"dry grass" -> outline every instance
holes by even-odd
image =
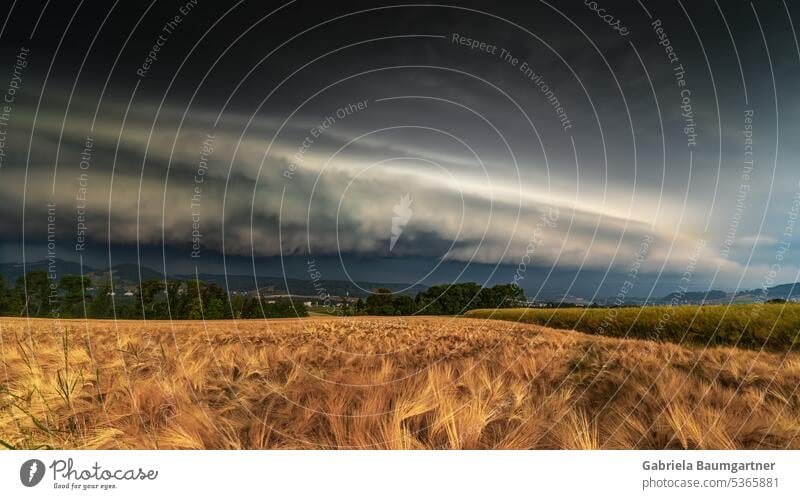
[[[472,448],[800,448],[800,356],[720,348],[704,350],[638,340],[620,340],[515,323],[458,318],[360,318],[211,322],[162,322],[62,321],[2,319],[0,325],[0,437],[6,446],[21,448],[336,448],[465,449]]]

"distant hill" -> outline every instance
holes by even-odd
[[[767,293],[766,296],[769,299],[788,299],[800,297],[800,283],[796,283],[792,284],[784,284],[768,288],[766,288]],[[737,292],[737,295],[745,295],[764,296],[764,289],[757,289],[755,290]]]
[[[671,293],[661,299],[666,302],[671,302],[675,301],[681,303],[686,302],[695,303],[720,301],[730,297],[730,294],[726,292],[718,290],[712,290],[705,292],[701,292]]]
[[[141,280],[160,279],[165,278],[163,273],[150,268],[131,263],[129,264],[119,264],[112,267],[101,270],[96,270],[88,273],[89,277],[93,279],[101,277],[107,277],[110,272],[115,281],[138,283],[141,275]]]
[[[114,265],[111,269],[115,280],[127,282],[139,282],[139,266],[131,263]],[[80,263],[67,260],[55,259],[55,266],[58,277],[72,274],[81,275],[81,267]],[[14,281],[23,275],[23,267],[21,263],[0,263],[0,274],[4,275],[8,281]],[[82,268],[83,274],[93,279],[108,276],[109,268],[99,269],[84,264]],[[41,260],[32,262],[26,262],[25,271],[29,272],[35,270],[48,270],[48,260]],[[141,270],[143,280],[152,279],[162,279],[164,274],[142,265]]]
[[[701,292],[671,293],[658,301],[668,303],[673,301],[674,299],[681,303],[690,303],[694,304],[705,303],[724,303],[728,302],[741,303],[749,303],[774,299],[783,299],[788,300],[800,298],[800,283],[784,284],[767,288],[748,290],[743,290],[736,292],[727,292],[719,290],[712,290],[705,292]]]
[[[26,262],[24,270],[21,262],[11,263],[0,263],[0,272],[9,282],[13,282],[23,275],[24,272],[29,272],[35,270],[48,270],[48,260],[39,260],[41,261]],[[79,275],[81,271],[80,263],[61,259],[55,259],[56,270],[59,276],[63,275],[72,274]],[[84,274],[91,272],[93,268],[84,264],[83,269]]]
[[[403,293],[413,296],[428,289],[428,286],[399,283],[360,282],[356,284],[345,280],[322,280],[315,283],[311,280],[277,277],[259,276],[257,281],[262,294],[290,294],[309,296],[314,296],[326,292],[332,296],[341,296],[366,297],[368,293],[358,287],[368,290],[379,288],[387,288],[394,292],[410,288]],[[107,278],[110,272],[113,276],[115,286],[136,286],[140,280],[164,279],[163,272],[133,263],[121,263],[110,268],[94,268],[87,265],[83,265],[83,274],[94,281],[99,281]],[[253,291],[256,286],[253,275],[227,275],[227,284],[231,291]],[[22,263],[0,263],[0,272],[8,282],[14,282],[23,275]],[[56,270],[59,277],[70,274],[78,275],[82,272],[80,264],[72,261],[55,259]],[[222,287],[226,287],[226,278],[224,274],[201,273],[198,277],[202,281],[217,284]],[[48,270],[48,261],[42,260],[33,262],[26,262],[25,270],[29,272],[33,270]],[[194,274],[177,274],[168,276],[172,279],[186,280],[195,278]]]
[[[257,283],[263,295],[288,293],[306,296],[313,296],[325,292],[333,296],[343,296],[364,297],[368,294],[365,290],[370,290],[378,288],[385,288],[395,291],[405,290],[404,294],[414,296],[419,292],[426,291],[429,287],[422,285],[413,285],[402,283],[356,282],[356,284],[345,280],[321,280],[316,282],[308,280],[278,277],[270,277],[258,276]],[[254,290],[256,283],[252,275],[227,275],[227,284],[231,290],[242,291]],[[226,279],[224,274],[215,274],[203,273],[198,276],[201,281],[218,284],[223,287],[226,285]],[[195,275],[175,275],[179,279],[193,279]]]

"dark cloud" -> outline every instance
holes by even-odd
[[[602,5],[631,32],[623,37],[581,2],[566,5],[460,2],[450,8],[367,2],[244,4],[238,7],[200,2],[169,34],[144,78],[136,74],[167,23],[186,2],[119,5],[114,11],[104,2],[85,2],[73,19],[78,2],[50,2],[32,39],[30,35],[43,3],[15,7],[0,41],[2,59],[12,61],[20,46],[30,46],[32,56],[8,128],[0,187],[6,216],[0,219],[2,245],[18,246],[22,237],[35,249],[46,237],[48,203],[57,203],[59,245],[68,258],[75,238],[81,154],[92,137],[85,220],[92,246],[164,246],[170,253],[191,246],[193,220],[202,230],[202,247],[210,254],[264,258],[311,253],[321,258],[343,255],[343,260],[390,259],[398,280],[419,261],[515,267],[529,254],[530,240],[543,210],[558,209],[558,224],[545,230],[532,258],[534,267],[624,276],[644,238],[655,238],[643,264],[648,275],[681,274],[695,256],[698,241],[707,241],[698,265],[706,277],[720,269],[715,285],[756,284],[771,267],[784,236],[798,185],[796,135],[798,56],[790,21],[782,5],[705,4]],[[658,19],[683,67],[686,87],[681,87],[652,23]],[[413,200],[397,246],[388,252],[396,208],[405,194]],[[752,110],[753,171],[745,166],[745,114]],[[697,145],[686,145],[687,102],[698,134]],[[497,48],[480,51],[454,42],[454,33]],[[206,159],[202,185],[195,180],[209,134],[215,150]],[[794,260],[781,262],[781,279],[792,281],[799,265]],[[690,89],[689,102],[682,101],[681,88]]]

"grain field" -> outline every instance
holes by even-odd
[[[722,348],[705,349],[639,340],[623,340],[518,323],[465,318],[405,317],[314,318],[260,321],[166,322],[1,319],[0,327],[0,443],[8,448],[127,449],[557,449],[800,448],[800,357],[796,354]]]

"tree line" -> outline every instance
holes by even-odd
[[[402,294],[392,294],[390,290],[385,288],[378,288],[364,300],[359,299],[352,307],[344,307],[343,314],[349,315],[457,315],[473,309],[484,308],[494,309],[516,307],[526,300],[523,290],[515,284],[501,284],[490,287],[483,287],[473,282],[432,286],[426,291],[420,292],[414,297]]]
[[[0,316],[13,316],[108,319],[114,318],[121,319],[179,320],[184,319],[192,320],[245,319],[306,316],[307,311],[303,303],[286,299],[276,300],[250,295],[238,294],[230,295],[219,285],[198,280],[153,279],[144,281],[136,289],[132,296],[118,296],[107,277],[94,284],[88,276],[64,275],[57,282],[51,279],[45,270],[34,270],[21,277],[12,285],[0,273]]]
[[[119,296],[108,278],[100,278],[95,284],[88,276],[64,275],[56,282],[43,270],[32,270],[12,284],[0,273],[0,316],[56,317],[63,318],[178,320],[185,319],[191,320],[250,319],[307,316],[308,310],[301,299],[278,299],[250,294],[229,294],[219,285],[198,280],[153,279],[143,281],[130,296]],[[487,288],[471,282],[467,283],[434,286],[414,297],[403,294],[394,294],[387,288],[378,288],[364,300],[360,298],[355,302],[344,300],[326,310],[340,315],[457,315],[476,308],[503,308],[517,306],[526,299],[523,290],[514,284],[502,284]]]

